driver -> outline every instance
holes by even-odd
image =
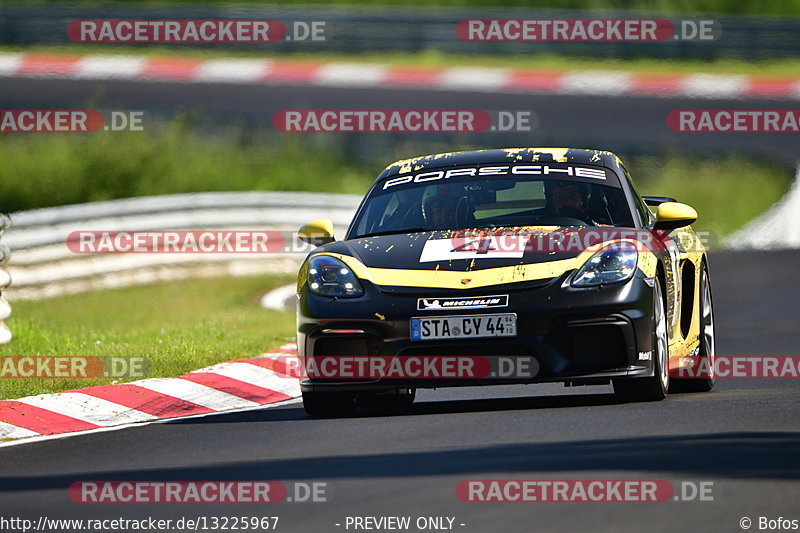
[[[428,227],[432,229],[445,229],[455,227],[456,223],[456,213],[459,200],[453,195],[440,195],[432,196],[425,200],[423,206],[423,216]]]
[[[552,194],[553,205],[557,210],[561,210],[562,208],[569,207],[580,211],[584,210],[582,191],[577,183],[563,183],[562,183],[554,187]]]
[[[586,195],[585,191],[579,183],[574,182],[558,181],[553,184],[549,191],[549,200],[557,215],[576,218],[592,223],[592,219],[586,210]]]

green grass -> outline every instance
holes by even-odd
[[[312,148],[302,143],[302,138],[289,135],[262,142],[253,142],[241,139],[204,139],[192,134],[189,127],[178,120],[161,132],[156,125],[151,129],[146,121],[147,132],[102,132],[83,134],[0,135],[0,212],[147,195],[213,191],[278,190],[335,192],[363,194],[382,168],[355,163],[337,151]]]
[[[259,299],[268,289],[293,281],[293,276],[266,276],[193,280],[80,294],[39,301],[16,301],[12,303],[14,314],[7,322],[14,335],[13,341],[0,352],[0,356],[117,356],[146,357],[150,361],[151,377],[171,377],[223,361],[256,356],[294,338],[295,317],[292,311],[280,312],[260,308]],[[14,379],[2,378],[0,382],[0,398],[12,398],[110,383],[113,379],[40,379],[36,378]]]
[[[0,135],[0,212],[136,196],[212,191],[280,190],[363,194],[383,167],[394,159],[442,150],[425,144],[399,145],[394,152],[376,154],[376,160],[363,162],[335,150],[337,139],[333,137],[282,135],[262,142],[237,138],[208,139],[195,136],[185,122],[179,120],[162,130],[143,132],[102,132],[87,134]],[[737,229],[776,202],[788,188],[792,178],[792,169],[775,162],[751,160],[743,157],[701,156],[675,153],[646,157],[629,157],[620,153],[645,194],[673,196],[695,207],[701,215],[696,227],[723,236]],[[448,146],[452,150],[475,148],[469,145]],[[318,143],[333,142],[327,149]]]
[[[144,46],[99,47],[95,45],[68,44],[56,46],[13,47],[1,46],[0,51],[48,53],[59,54],[112,54],[205,59],[235,57],[277,59],[281,60],[374,63],[393,65],[438,67],[467,66],[501,67],[528,70],[607,70],[656,73],[701,73],[779,76],[800,76],[800,58],[790,58],[753,61],[731,58],[705,59],[683,58],[651,58],[647,57],[624,59],[612,57],[587,57],[526,53],[496,55],[484,54],[458,54],[429,50],[417,52],[371,52],[352,54],[318,51],[306,53],[276,53],[266,49],[261,51],[219,50],[206,50],[186,47]]]
[[[793,170],[777,163],[759,162],[740,157],[708,160],[676,156],[632,158],[627,166],[637,181],[640,194],[649,195],[671,196],[695,208],[700,216],[693,226],[697,231],[708,231],[712,233],[711,245],[717,245],[719,239],[738,229],[774,204],[784,195],[791,183]]]
[[[637,10],[647,13],[673,14],[682,13],[714,13],[756,15],[797,15],[797,3],[792,0],[770,0],[762,2],[756,2],[745,0],[707,0],[700,2],[689,0],[504,0],[502,7],[595,10]],[[321,5],[367,6],[371,7],[392,6],[457,7],[491,7],[498,8],[498,4],[489,0],[437,0],[433,2],[422,0],[328,0],[324,3],[317,0],[280,0],[270,4]],[[199,2],[195,0],[170,0],[174,4],[216,5],[266,3],[261,0],[218,0],[211,2]],[[87,3],[91,0],[82,0]]]

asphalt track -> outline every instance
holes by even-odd
[[[566,389],[559,386],[484,388],[422,392],[410,414],[385,416],[370,411],[355,418],[316,420],[307,417],[299,405],[186,420],[0,448],[0,512],[4,517],[121,518],[221,516],[280,516],[279,532],[345,532],[346,516],[455,516],[455,530],[468,532],[609,531],[740,531],[739,520],[747,515],[757,531],[759,517],[800,519],[800,393],[798,380],[784,379],[722,379],[712,393],[672,395],[660,403],[618,404],[607,386]],[[800,251],[721,253],[710,257],[717,319],[718,353],[728,355],[800,355],[800,280],[797,276]],[[319,481],[327,483],[327,503],[280,503],[272,505],[229,505],[76,504],[69,499],[66,488],[75,480],[238,480]],[[462,479],[658,479],[674,483],[713,481],[713,501],[670,501],[663,503],[470,503],[458,501],[454,488]]]
[[[710,100],[681,98],[592,96],[584,95],[537,95],[516,93],[456,92],[437,90],[417,90],[219,83],[180,83],[132,81],[57,80],[29,78],[0,78],[0,109],[43,109],[72,108],[139,110],[170,116],[179,109],[210,119],[207,127],[235,123],[237,119],[262,128],[272,129],[272,115],[278,111],[288,109],[462,109],[533,111],[538,120],[534,131],[517,133],[458,134],[447,138],[447,142],[501,146],[532,146],[541,145],[597,147],[623,153],[629,150],[681,151],[688,150],[701,154],[707,150],[732,154],[754,153],[794,163],[798,155],[795,133],[673,133],[667,128],[666,118],[670,111],[688,109],[788,109],[793,102],[751,98],[731,100],[718,99]],[[442,142],[442,134],[404,133],[407,139]]]

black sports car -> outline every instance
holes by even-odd
[[[616,394],[631,400],[661,400],[670,389],[706,391],[713,387],[714,323],[706,250],[690,226],[698,216],[692,208],[667,197],[641,197],[619,158],[610,152],[580,149],[521,148],[439,154],[395,162],[379,175],[360,205],[344,239],[335,241],[330,220],[317,220],[301,228],[299,238],[318,246],[305,260],[298,275],[298,353],[305,372],[301,384],[305,409],[311,415],[344,414],[361,405],[410,405],[418,388],[518,383],[562,382],[571,385],[613,383]],[[680,370],[700,361],[711,363],[703,377],[679,378]]]

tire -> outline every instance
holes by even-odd
[[[356,410],[355,397],[352,393],[336,392],[303,392],[302,395],[304,408],[307,414],[313,417],[329,417],[348,416],[353,414]]]
[[[356,402],[358,406],[366,408],[374,408],[400,412],[408,410],[414,402],[416,393],[416,389],[405,389],[411,392],[392,391],[382,394],[371,393],[358,396]]]
[[[670,387],[670,392],[707,392],[713,389],[715,382],[715,325],[711,285],[707,267],[704,265],[701,271],[700,284],[700,341],[699,352],[700,358],[706,358],[709,370],[707,378],[673,378]]]
[[[652,377],[620,379],[613,381],[614,390],[617,397],[624,401],[659,401],[665,398],[670,386],[670,377],[668,371],[668,360],[669,356],[666,311],[665,302],[660,282],[656,280],[653,292],[654,307],[653,314],[654,329],[653,334],[654,358],[653,356],[654,373]]]

